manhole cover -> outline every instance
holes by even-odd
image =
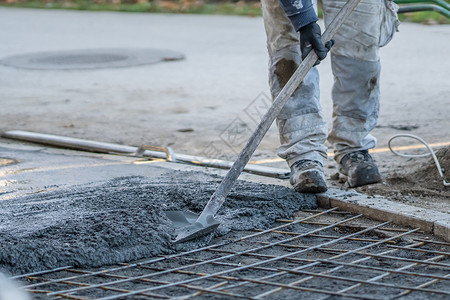
[[[18,68],[33,69],[65,70],[80,69],[89,69],[110,68],[129,67],[155,63],[163,61],[170,61],[183,59],[184,55],[180,53],[168,50],[156,49],[87,49],[85,50],[77,50],[50,52],[33,53],[20,55],[11,56],[0,60],[1,64]]]
[[[48,56],[36,59],[35,62],[39,63],[48,64],[55,64],[59,65],[64,64],[70,64],[70,65],[74,64],[83,65],[98,64],[102,64],[124,60],[128,58],[126,55],[121,55],[109,54],[92,54],[58,55]]]

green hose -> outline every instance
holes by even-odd
[[[399,13],[417,12],[422,11],[434,11],[440,13],[450,19],[450,5],[444,0],[394,0],[395,3],[400,4],[421,3],[417,5],[409,5],[401,6],[398,12]],[[425,3],[434,3],[432,4],[423,4]]]

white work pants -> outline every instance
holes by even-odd
[[[289,166],[298,160],[307,159],[323,162],[327,150],[323,143],[328,139],[335,149],[335,159],[339,162],[345,154],[355,151],[375,148],[376,140],[370,133],[377,123],[379,108],[379,84],[380,74],[379,47],[388,43],[398,25],[394,4],[387,0],[362,0],[342,26],[334,38],[336,42],[331,51],[331,58],[334,83],[332,92],[333,106],[333,124],[331,132],[327,136],[327,126],[323,117],[319,101],[319,75],[315,66],[309,73],[282,110],[277,120],[281,144],[278,150],[278,155],[286,160]],[[301,62],[301,56],[299,44],[299,33],[295,31],[278,0],[261,0],[269,57],[269,82],[273,98],[276,97]],[[322,0],[325,26],[329,24],[346,1],[342,0]]]

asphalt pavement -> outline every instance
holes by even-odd
[[[267,73],[267,55],[262,17],[254,17],[104,12],[0,8],[0,23],[4,30],[0,31],[0,60],[14,55],[58,51],[81,51],[87,49],[164,49],[183,54],[185,59],[133,67],[83,70],[30,70],[0,65],[1,130],[20,129],[135,145],[145,142],[160,145],[170,145],[178,151],[191,154],[201,154],[210,142],[224,140],[221,134],[237,118],[238,123],[254,128],[254,124],[245,113],[254,100],[269,95]],[[449,141],[450,86],[448,82],[450,43],[450,25],[427,25],[403,23],[391,43],[381,51],[382,67],[381,83],[382,93],[379,127],[374,130],[381,146],[385,146],[391,135],[406,131],[419,135],[431,143]],[[330,95],[332,80],[329,58],[320,64],[322,105],[326,116],[330,122],[332,105]],[[278,143],[277,130],[273,127],[258,150],[273,157]],[[223,155],[233,153],[232,149],[220,146]]]

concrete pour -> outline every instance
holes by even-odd
[[[315,195],[303,195],[281,186],[238,181],[216,217],[222,223],[216,232],[194,241],[174,246],[170,243],[174,236],[174,228],[164,214],[164,210],[190,210],[199,214],[223,177],[216,175],[210,175],[197,171],[178,171],[155,166],[151,164],[139,165],[123,162],[109,169],[98,162],[109,162],[100,156],[90,155],[86,157],[71,151],[49,152],[44,149],[14,150],[0,147],[0,156],[19,161],[17,165],[4,165],[0,170],[5,183],[0,191],[0,227],[0,267],[13,275],[70,265],[78,267],[96,267],[205,246],[215,236],[224,234],[232,230],[243,230],[257,228],[268,228],[276,218],[288,217],[299,209],[316,207]],[[78,177],[82,184],[66,186],[64,178]],[[81,161],[92,166],[95,161],[99,167],[72,167]],[[48,168],[55,156],[61,165],[57,168]],[[21,182],[30,187],[18,194]],[[70,161],[72,168],[63,168]],[[117,176],[118,171],[127,176]],[[108,174],[105,180],[105,167]]]

